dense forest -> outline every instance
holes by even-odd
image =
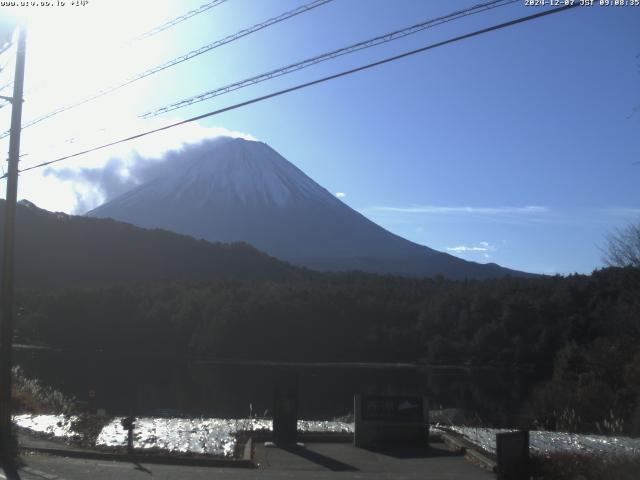
[[[153,283],[88,289],[67,289],[20,292],[16,330],[18,341],[45,344],[67,349],[83,349],[241,359],[415,362],[533,369],[545,385],[534,393],[528,410],[539,417],[551,416],[555,425],[575,429],[587,424],[606,431],[640,432],[640,268],[608,268],[586,275],[453,282],[441,278],[421,280],[353,273],[313,275],[293,280]]]

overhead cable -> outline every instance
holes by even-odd
[[[56,115],[89,102],[106,95],[135,82],[149,76],[184,62],[204,53],[234,41],[258,31],[328,3],[335,0],[314,0],[314,1],[257,24],[204,46],[137,74],[117,84],[108,87],[90,96],[76,102],[59,107],[54,110],[32,120],[22,125],[22,128],[26,128],[41,122]],[[0,134],[0,139],[7,137],[10,132],[8,130]]]
[[[140,115],[141,118],[149,118],[198,103],[224,94],[300,70],[322,62],[355,52],[393,41],[442,24],[467,16],[475,14],[491,9],[518,2],[521,0],[492,0],[466,9],[454,12],[445,16],[427,20],[417,24],[363,41],[291,64],[230,84],[205,92],[153,110]]]
[[[173,128],[227,112],[285,94],[362,71],[443,46],[484,34],[571,9],[579,6],[578,2],[564,6],[547,10],[482,29],[442,41],[358,67],[301,84],[258,97],[226,107],[212,111],[154,129],[149,130],[124,138],[51,160],[40,163],[20,170],[21,173],[53,164],[120,144]],[[7,178],[5,174],[0,179]]]
[[[226,2],[228,0],[213,0],[198,7],[161,25],[154,28],[138,36],[133,40],[145,38],[155,35],[176,25],[190,18],[209,10]]]

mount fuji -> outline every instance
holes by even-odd
[[[387,273],[417,277],[441,275],[452,279],[501,277],[508,274],[520,276],[526,274],[491,264],[481,264],[464,260],[409,241],[382,228],[346,205],[263,142],[225,138],[211,144],[199,157],[186,159],[179,167],[131,190],[87,213],[91,217],[111,218],[146,228],[160,228],[214,242],[246,242],[273,256],[291,263],[322,271],[355,270],[377,273]]]

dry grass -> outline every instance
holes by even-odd
[[[74,431],[78,432],[80,434],[79,438],[74,442],[80,446],[86,448],[91,448],[96,446],[96,441],[104,426],[105,426],[113,419],[111,418],[83,414],[78,416],[77,420],[72,425]]]
[[[552,480],[638,480],[640,476],[640,457],[621,455],[588,455],[577,453],[554,453],[547,457],[532,457],[531,462],[533,477],[537,479]]]
[[[59,391],[47,386],[41,384],[38,380],[26,377],[21,369],[17,366],[12,369],[12,388],[13,412],[40,413],[58,413],[71,414],[75,409],[75,404],[74,399],[67,397]]]

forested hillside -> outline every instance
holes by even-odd
[[[69,289],[20,293],[17,332],[21,341],[44,343],[59,347],[177,354],[201,357],[316,361],[415,361],[428,363],[532,367],[549,384],[537,394],[532,408],[547,412],[575,409],[581,422],[595,421],[612,409],[614,418],[625,417],[627,426],[640,426],[639,394],[640,385],[640,268],[600,270],[589,276],[554,277],[457,282],[442,279],[420,280],[360,274],[331,274],[290,281],[146,284],[98,289]]]
[[[246,244],[215,244],[162,230],[148,230],[112,220],[89,218],[49,212],[27,202],[18,204],[16,222],[15,273],[17,286],[28,288],[56,288],[70,286],[102,286],[152,280],[278,279],[294,279],[307,274],[302,270],[275,259]],[[0,232],[4,221],[4,200],[0,200]]]

